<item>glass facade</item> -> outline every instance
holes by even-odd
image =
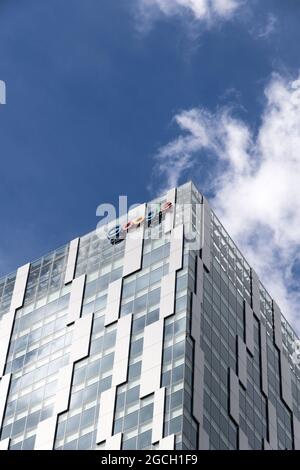
[[[172,202],[172,210],[160,213],[155,221],[138,227],[143,237],[126,237],[115,244],[93,232],[78,239],[31,264],[25,269],[0,280],[0,337],[3,367],[0,383],[0,449],[36,449],[76,450],[99,449],[299,449],[300,433],[300,383],[299,368],[291,361],[297,336],[202,196],[191,182],[150,203]]]

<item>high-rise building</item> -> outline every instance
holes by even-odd
[[[36,261],[21,267],[15,273],[0,280],[0,449],[9,449],[300,449],[300,374],[297,362],[297,337],[277,306],[196,187],[190,182],[169,192],[149,205],[142,204],[129,214],[128,223],[115,222],[103,238],[97,230],[80,238]]]

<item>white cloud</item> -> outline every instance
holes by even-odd
[[[278,75],[274,75],[265,90],[266,99],[259,129],[255,134],[244,121],[234,117],[231,109],[222,109],[213,114],[200,108],[180,112],[174,118],[181,132],[178,138],[160,149],[157,156],[157,164],[164,177],[165,187],[176,185],[188,167],[195,174],[195,169],[204,165],[212,165],[211,172],[213,177],[210,182],[210,189],[214,195],[211,202],[222,222],[260,276],[272,296],[276,299],[282,310],[296,328],[300,332],[300,300],[299,279],[293,270],[300,266],[300,80],[290,81]]]
[[[148,27],[159,15],[163,15],[167,17],[174,16],[180,16],[188,14],[195,20],[204,22],[210,24],[216,20],[225,19],[229,19],[236,11],[241,4],[243,0],[137,0],[137,15],[139,19],[139,23],[142,28]]]
[[[254,36],[259,39],[266,39],[268,38],[275,33],[278,26],[278,18],[274,15],[271,13],[269,13],[266,20],[265,24],[261,26],[258,26],[254,27],[253,32],[252,30]]]

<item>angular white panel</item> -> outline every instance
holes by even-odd
[[[16,311],[12,310],[5,314],[2,318],[0,322],[0,345],[1,343],[0,352],[0,378],[4,373],[6,362],[12,331],[15,316],[15,312]]]
[[[142,258],[143,242],[144,230],[144,226],[142,226],[128,233],[126,239],[124,262],[123,275],[124,277],[137,271],[141,269]]]
[[[132,315],[126,315],[118,320],[116,339],[116,344],[115,349],[113,371],[112,382],[112,386],[116,386],[126,382],[127,378],[128,364],[129,358],[130,340],[132,320]]]
[[[72,342],[70,358],[71,362],[75,362],[88,356],[90,343],[91,333],[93,318],[93,313],[80,318],[75,322]]]
[[[160,318],[165,318],[169,316],[174,314],[175,300],[175,292],[176,276],[176,272],[174,271],[162,277],[161,282],[160,308]]]
[[[22,307],[26,288],[29,271],[30,267],[30,263],[29,263],[17,269],[17,271],[16,278],[12,297],[11,301],[10,310],[15,310],[21,307]]]
[[[67,284],[72,281],[73,281],[74,277],[77,258],[78,252],[79,242],[79,238],[75,238],[77,239],[72,240],[69,245],[69,250],[67,263],[64,283]]]
[[[294,450],[300,450],[300,423],[296,416],[294,414],[293,416],[293,426],[294,444]]]
[[[110,438],[112,436],[115,401],[116,393],[116,389],[117,388],[113,387],[105,391],[101,394],[100,401],[99,416],[98,420],[97,431],[96,443],[99,443],[105,440]]]
[[[167,436],[160,441],[159,446],[159,450],[174,450],[175,446],[175,435],[173,434],[168,436]]]
[[[198,342],[200,341],[200,333],[201,313],[201,302],[199,296],[193,293],[192,294],[192,308],[191,329],[191,334],[195,341]]]
[[[241,383],[246,390],[247,387],[247,352],[246,345],[242,339],[238,336],[237,337],[237,346],[238,366],[238,377]]]
[[[273,320],[274,336],[274,340],[275,344],[281,352],[282,348],[282,334],[281,317],[282,315],[279,307],[275,301],[273,299]]]
[[[253,357],[254,354],[254,316],[253,311],[248,302],[244,301],[245,311],[245,327],[246,345],[248,350]]]
[[[57,416],[55,415],[45,420],[40,422],[37,427],[36,438],[35,443],[34,450],[53,450],[55,436],[56,428]]]
[[[253,268],[251,268],[251,297],[252,303],[251,305],[254,312],[259,319],[260,316],[260,290],[259,286],[260,282],[257,274]]]
[[[54,410],[54,414],[58,414],[68,410],[69,401],[72,378],[73,372],[73,363],[60,369],[57,383],[56,396]]]
[[[204,383],[204,355],[203,351],[198,343],[195,343],[194,350],[194,370],[193,393],[193,414],[199,423],[203,421],[203,405]]]
[[[236,424],[239,424],[239,382],[238,378],[233,370],[234,369],[229,368],[229,384],[228,382],[229,388],[229,414]]]
[[[271,451],[272,449],[270,445],[264,437],[263,439],[263,450]]]
[[[73,280],[72,284],[68,310],[67,320],[66,324],[69,325],[73,323],[78,319],[79,319],[81,314],[83,297],[85,286],[86,279],[86,275],[83,275]]]
[[[144,224],[140,224],[142,225],[129,231],[127,234],[125,242],[125,249],[124,262],[123,275],[124,277],[137,271],[141,269],[142,259],[143,244],[144,232]],[[134,218],[145,215],[145,210],[146,206],[147,205],[143,204],[128,213],[128,220],[132,220]]]
[[[282,399],[289,408],[290,410],[294,410],[293,409],[292,384],[291,373],[289,362],[285,355],[281,352],[280,356],[281,386]]]
[[[199,450],[209,450],[210,448],[210,441],[209,436],[201,424],[199,427]]]
[[[120,305],[122,289],[122,278],[114,281],[109,284],[108,289],[107,300],[107,304],[105,314],[105,327],[112,323],[118,320],[119,316]]]
[[[268,400],[268,408],[269,428],[269,443],[271,447],[274,451],[278,449],[278,442],[277,431],[278,433],[277,426],[277,415],[276,410],[274,406],[271,402],[272,401]]]
[[[211,211],[210,206],[206,198],[203,195],[202,208],[202,247],[201,251],[203,264],[208,272],[210,271],[211,263]]]
[[[161,388],[156,390],[154,396],[153,422],[152,427],[152,442],[153,444],[161,440],[163,436],[164,413],[165,403],[165,388]]]
[[[169,268],[169,272],[177,271],[182,268],[183,260],[183,242],[184,228],[183,224],[174,228],[171,235],[170,246]]]
[[[27,283],[30,266],[29,263],[19,268],[18,268],[11,301],[10,310],[8,313],[3,316],[0,322],[0,345],[1,343],[0,352],[0,377],[3,375],[11,336],[14,322],[16,309],[22,307]]]
[[[244,432],[243,432],[241,428],[239,428],[239,450],[249,450],[249,448],[248,439]]]
[[[121,449],[122,439],[122,433],[120,433],[110,437],[106,440],[105,446],[105,450],[119,450]]]
[[[162,355],[163,341],[163,333],[164,323],[162,319],[147,326],[144,331],[144,337],[143,352],[141,376],[140,389],[140,397],[142,398],[160,388]]]
[[[7,398],[8,393],[10,384],[11,376],[11,374],[5,374],[0,381],[0,430],[1,428],[4,416]]]
[[[172,203],[172,208],[166,212],[165,216],[164,225],[164,230],[165,234],[169,233],[172,230],[174,226],[175,211],[176,193],[176,188],[172,188],[174,189],[169,190],[166,195],[166,201]]]
[[[11,438],[7,438],[1,441],[0,442],[0,451],[8,450],[9,449],[10,439]]]

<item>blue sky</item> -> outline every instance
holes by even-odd
[[[224,219],[263,277],[270,278],[266,266],[261,266],[254,252],[266,242],[265,234],[271,231],[273,239],[272,255],[276,261],[281,242],[290,243],[293,259],[299,255],[298,233],[290,240],[286,231],[276,233],[276,225],[283,223],[278,214],[269,214],[271,222],[267,227],[261,227],[266,211],[255,219],[256,206],[248,216],[252,221],[245,238],[241,236],[241,207],[235,208],[233,221],[223,203],[229,189],[221,176],[232,177],[231,157],[252,159],[251,164],[260,165],[269,149],[262,150],[261,141],[268,140],[268,123],[274,124],[275,133],[282,113],[274,123],[274,114],[285,100],[285,91],[292,102],[299,96],[292,95],[300,68],[300,4],[298,0],[213,0],[208,5],[207,0],[63,0],[28,0],[24,2],[13,0],[0,0],[0,79],[7,83],[7,104],[0,107],[0,147],[1,169],[0,199],[1,219],[0,242],[0,276],[94,228],[97,224],[96,207],[102,202],[117,203],[118,194],[127,194],[131,203],[147,201],[168,182],[182,182],[192,176],[210,197],[217,211]],[[295,270],[290,252],[284,254],[280,268],[285,270],[284,278],[270,282],[270,290],[275,290],[287,310],[300,305],[295,289]],[[257,179],[249,181],[248,174],[238,175],[237,188],[244,187],[246,177],[250,190],[245,197],[251,197],[251,191],[255,191]],[[194,132],[194,123],[200,125],[209,142],[204,144]],[[288,132],[284,129],[287,144],[281,150],[281,158],[290,153]],[[298,107],[287,131],[297,127]],[[186,156],[187,169],[178,168],[182,153]],[[236,136],[241,136],[248,142],[236,145]],[[275,198],[282,197],[282,204],[288,201],[281,191]],[[169,174],[165,164],[171,165],[175,173]],[[229,140],[227,133],[231,122],[233,131]],[[218,123],[218,129],[212,132],[212,123]],[[286,171],[295,174],[291,163]],[[219,11],[225,4],[232,9]],[[256,237],[260,226],[263,236]],[[291,215],[293,222],[298,212]],[[216,4],[218,8],[206,6]]]

